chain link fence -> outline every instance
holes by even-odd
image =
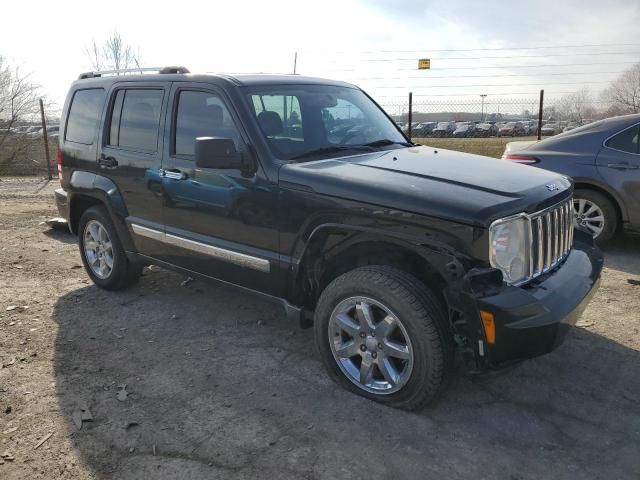
[[[35,135],[15,133],[4,134],[4,138],[0,138],[0,176],[48,176],[48,171],[44,143],[42,135]],[[58,145],[55,137],[48,139],[49,147],[49,153],[51,161],[51,176],[57,176],[55,162]]]
[[[497,95],[448,97],[444,99],[436,96],[414,95],[410,109],[409,97],[380,97],[376,99],[391,117],[416,141],[428,138],[430,143],[436,146],[492,156],[500,156],[508,139],[515,137],[525,137],[536,138],[538,134],[538,118],[540,111],[540,97],[536,94],[529,96],[503,98]],[[9,129],[0,127],[0,176],[48,175],[43,135],[35,130],[42,125],[34,122]],[[582,101],[575,98],[570,101],[565,97],[551,97],[544,100],[542,108],[542,136],[554,135],[592,121],[616,115],[605,102]],[[56,176],[55,159],[58,145],[56,136],[48,136],[52,176]],[[408,124],[411,109],[411,129]],[[433,144],[436,138],[440,143]]]

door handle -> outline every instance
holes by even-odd
[[[623,170],[638,169],[640,168],[638,165],[635,165],[627,163],[608,163],[606,167],[619,170]]]
[[[179,170],[180,169],[160,169],[160,175],[163,177],[172,179],[177,180],[185,180],[188,178],[188,174]]]
[[[118,162],[117,161],[114,157],[110,156],[105,156],[105,154],[101,154],[98,160],[98,165],[108,168],[114,168],[118,166]]]

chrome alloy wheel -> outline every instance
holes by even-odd
[[[594,238],[599,236],[605,228],[605,218],[602,209],[596,204],[589,200],[577,198],[574,201],[574,212],[575,224],[586,227],[592,234]]]
[[[83,233],[84,239],[84,253],[87,263],[95,275],[101,279],[105,279],[109,277],[113,269],[113,248],[112,243],[106,230],[102,224],[95,220],[91,220],[86,225]]]
[[[387,307],[378,301],[364,297],[350,297],[340,302],[332,312],[328,326],[329,343],[335,360],[341,370],[351,382],[365,391],[376,394],[391,394],[401,389],[410,378],[414,362],[414,355],[408,333],[398,317]]]

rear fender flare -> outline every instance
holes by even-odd
[[[128,214],[122,195],[116,185],[111,179],[94,173],[82,171],[74,171],[70,180],[69,207],[70,227],[72,232],[78,234],[78,228],[79,212],[73,212],[83,200],[89,200],[101,205],[106,208],[113,222],[125,251],[136,251],[125,221]]]

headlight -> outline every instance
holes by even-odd
[[[529,233],[529,220],[525,217],[513,217],[511,218],[499,220],[493,223],[490,228],[490,262],[492,267],[500,269],[503,273],[505,281],[510,284],[514,284],[524,280],[529,276],[529,250],[530,246]]]

